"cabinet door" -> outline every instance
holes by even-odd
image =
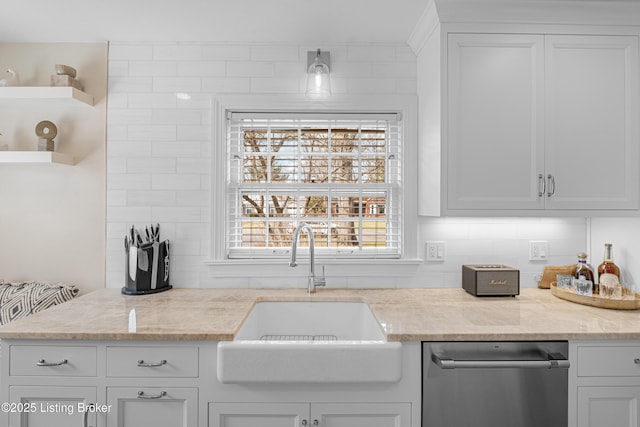
[[[411,427],[411,404],[406,403],[315,403],[311,405],[311,427],[320,426],[325,427]]]
[[[544,89],[544,37],[540,35],[448,34],[447,104],[446,168],[448,209],[543,209],[545,200],[540,194],[543,184],[538,178],[543,172],[544,142],[543,103]]]
[[[637,427],[640,422],[638,415],[640,412],[640,387],[615,386],[599,387],[582,386],[578,388],[578,404],[577,425],[586,427],[591,426],[595,427],[599,426],[614,427]]]
[[[96,402],[96,391],[95,387],[33,386],[10,386],[10,402],[21,406],[16,408],[22,412],[9,412],[9,425],[15,427],[47,427],[96,426],[96,412],[87,413],[87,423],[84,423],[85,411],[89,408],[88,404]]]
[[[107,427],[190,427],[198,425],[198,390],[194,388],[185,388],[107,387],[107,404],[111,406],[111,410],[107,415]]]
[[[545,155],[546,173],[556,183],[548,182],[548,189],[554,194],[547,198],[547,209],[638,209],[638,38],[630,36],[546,36],[545,56],[546,92],[546,151]]]
[[[297,403],[210,403],[209,408],[209,427],[301,427],[304,425],[309,425],[309,404]]]

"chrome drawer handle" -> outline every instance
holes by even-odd
[[[640,358],[635,358],[634,360],[634,364],[640,364]]]
[[[515,368],[568,369],[570,364],[568,359],[560,358],[556,358],[555,355],[548,355],[548,360],[457,360],[440,356],[433,353],[431,357],[434,363],[442,369],[460,369],[495,368]]]
[[[91,404],[88,404],[84,413],[83,423],[83,427],[90,427],[88,424],[88,419],[89,411],[91,407]]]
[[[59,362],[46,362],[45,359],[40,359],[36,364],[36,366],[46,367],[59,366],[63,365],[68,363],[67,359],[64,359]]]
[[[158,367],[166,364],[168,362],[167,361],[163,359],[164,360],[160,360],[160,362],[144,362],[144,360],[138,360],[137,362],[137,366],[142,367]]]
[[[167,395],[166,391],[161,391],[160,394],[156,395],[146,395],[145,396],[144,391],[138,391],[137,396],[137,398],[146,399],[158,399],[163,397]]]
[[[538,177],[538,197],[543,197],[546,192],[546,181],[543,174],[539,174]],[[542,184],[542,189],[540,189],[540,184]]]
[[[547,180],[549,181],[549,185],[550,189],[547,193],[547,197],[550,197],[554,195],[555,193],[556,186],[555,183],[555,178],[553,175],[549,174],[547,176]]]

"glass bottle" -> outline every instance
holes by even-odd
[[[618,281],[620,278],[620,271],[619,267],[613,262],[612,243],[604,243],[604,259],[602,263],[598,267],[598,277],[606,273],[613,274],[618,277]]]
[[[620,268],[613,262],[612,243],[605,243],[604,248],[604,260],[597,268],[599,285],[598,286],[601,296],[609,298],[620,298],[621,291],[620,278]],[[607,276],[605,275],[612,275],[616,277]],[[604,277],[606,280],[602,281]]]
[[[583,252],[580,252],[577,254],[578,258],[578,262],[574,276],[577,280],[576,281],[576,292],[585,295],[591,296],[594,291],[594,274],[593,270],[587,263],[587,254]]]

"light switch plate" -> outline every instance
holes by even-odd
[[[441,241],[426,241],[426,261],[436,261],[443,262],[446,260],[445,253],[445,242]]]
[[[549,250],[548,241],[544,240],[537,241],[529,241],[529,261],[546,261],[549,256]]]

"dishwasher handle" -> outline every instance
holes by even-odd
[[[456,360],[439,356],[432,353],[432,361],[442,369],[494,368],[523,368],[546,369],[568,369],[570,365],[569,360],[565,358],[562,354],[556,353],[550,353],[547,360]]]

